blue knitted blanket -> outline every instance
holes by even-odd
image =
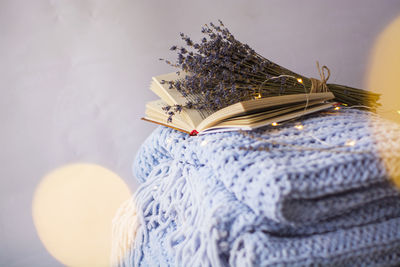
[[[271,126],[248,133],[236,132],[219,133],[193,137],[164,127],[157,128],[142,146],[137,155],[133,169],[141,185],[131,203],[135,208],[124,208],[114,220],[114,232],[131,236],[128,243],[126,238],[116,243],[114,253],[118,257],[113,263],[120,266],[308,266],[312,265],[335,266],[393,266],[400,263],[400,192],[394,185],[400,176],[400,126],[382,119],[370,113],[349,109],[336,112],[323,112],[303,118],[300,126],[295,122],[289,122],[275,127]],[[134,215],[135,226],[128,229],[123,217]]]

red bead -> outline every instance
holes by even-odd
[[[192,132],[191,130],[190,136],[196,136],[199,132],[195,130],[193,130]]]

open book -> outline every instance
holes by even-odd
[[[176,80],[180,78],[184,78],[184,74],[179,75],[175,73],[167,74],[153,77],[150,89],[161,99],[146,103],[146,116],[142,119],[179,130],[194,135],[215,132],[239,130],[250,130],[264,126],[292,119],[307,114],[332,107],[334,103],[327,101],[335,98],[331,92],[303,94],[295,94],[269,97],[244,101],[231,105],[214,112],[193,109],[183,108],[181,112],[173,115],[172,122],[168,122],[168,115],[162,108],[168,105],[180,105],[184,106],[188,100],[175,88],[170,89],[168,83],[162,84],[162,80],[169,81]]]

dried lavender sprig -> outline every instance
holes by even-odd
[[[180,113],[182,110],[182,105],[167,105],[161,108],[163,109],[168,116],[167,121],[168,123],[172,122],[172,118],[176,113]]]

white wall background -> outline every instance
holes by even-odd
[[[169,67],[158,61],[158,57],[173,57],[168,48],[179,41],[179,32],[185,32],[197,40],[200,36],[201,25],[221,18],[239,40],[247,43],[264,56],[286,67],[303,74],[316,77],[315,60],[330,67],[332,75],[330,81],[363,88],[369,54],[377,36],[391,20],[400,15],[400,0],[320,1],[316,0],[296,1],[214,1],[210,0],[194,1],[149,1],[127,0],[105,1],[69,0],[0,0],[0,208],[0,266],[57,266],[61,265],[48,254],[37,236],[31,217],[32,196],[37,185],[46,173],[63,165],[74,162],[96,163],[113,171],[125,180],[133,190],[138,186],[131,173],[131,164],[138,147],[156,126],[140,121],[144,111],[144,103],[156,97],[148,90],[151,76],[172,71]]]

